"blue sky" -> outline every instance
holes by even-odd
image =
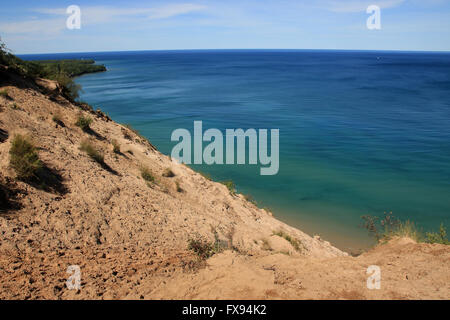
[[[11,50],[16,54],[32,53],[106,51],[139,50],[204,49],[341,49],[388,50],[450,51],[450,0],[257,0],[212,0],[146,1],[132,0],[122,1],[90,0],[42,1],[2,1],[0,16],[0,36]],[[81,30],[66,29],[66,8],[70,5],[78,5],[81,9]],[[368,30],[366,26],[368,15],[365,10],[371,3],[381,7],[381,30]]]

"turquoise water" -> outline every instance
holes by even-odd
[[[366,231],[360,228],[360,216],[365,214],[382,215],[384,211],[391,211],[399,218],[413,220],[426,230],[437,228],[441,222],[450,225],[450,54],[444,53],[304,51],[237,51],[172,51],[95,53],[25,56],[28,59],[71,58],[92,58],[108,67],[109,72],[82,76],[76,80],[84,89],[82,99],[106,112],[116,121],[130,124],[146,136],[164,153],[169,154],[175,143],[170,141],[171,132],[178,127],[192,130],[194,120],[203,120],[203,128],[257,128],[280,128],[280,170],[277,176],[259,176],[259,166],[216,165],[193,166],[219,180],[233,179],[239,192],[251,194],[260,205],[271,208],[277,217],[312,234],[319,234],[344,249],[363,247],[371,243]]]

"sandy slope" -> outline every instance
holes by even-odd
[[[41,84],[54,91],[53,96],[34,85],[23,82],[3,71],[0,89],[6,89],[10,98],[0,97],[0,154],[1,182],[16,192],[16,202],[20,207],[0,215],[0,299],[39,299],[180,298],[208,299],[233,298],[239,299],[258,298],[342,298],[346,299],[373,298],[450,298],[449,246],[417,244],[404,240],[378,247],[356,258],[351,257],[319,238],[313,238],[273,218],[271,214],[246,201],[241,195],[233,195],[221,184],[210,181],[183,165],[173,162],[136,134],[98,113],[83,111],[55,94],[56,86],[43,80]],[[8,166],[10,142],[15,133],[29,134],[39,148],[39,156],[55,177],[61,177],[49,193],[24,183],[13,181],[14,173]],[[201,235],[213,242],[215,233],[230,249],[199,263],[197,256],[187,249],[188,239]],[[104,152],[107,168],[102,167],[79,150],[80,141],[87,138]],[[366,268],[373,264],[380,265],[382,272],[382,290],[367,290],[366,285]],[[83,286],[80,291],[68,290],[65,285],[68,265],[80,265]],[[92,134],[85,133],[73,124],[81,113],[93,117]],[[142,165],[150,168],[158,181],[149,185],[139,176]],[[281,230],[301,242],[300,250],[295,250],[289,242],[273,233]],[[120,143],[122,154],[113,154],[111,142],[114,138]],[[171,167],[176,177],[163,177],[162,172]],[[66,126],[56,125],[52,118],[57,113]],[[177,191],[176,182],[182,187],[182,192]]]

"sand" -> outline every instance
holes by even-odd
[[[35,85],[2,69],[0,90],[6,89],[9,97],[0,97],[0,181],[7,186],[16,203],[10,211],[0,213],[0,299],[450,299],[450,247],[443,245],[419,244],[407,239],[400,239],[376,247],[357,257],[351,256],[318,237],[313,237],[276,219],[272,213],[257,207],[238,194],[232,194],[224,185],[209,180],[184,165],[175,162],[155,149],[149,142],[125,127],[111,120],[101,112],[85,111],[60,96],[58,86],[47,79]],[[56,180],[48,191],[14,179],[16,173],[9,167],[9,151],[12,138],[18,133],[30,136],[38,148],[40,158]],[[222,251],[207,259],[201,259],[188,248],[189,239],[200,238],[221,243]],[[366,270],[371,264],[381,267],[381,290],[371,290],[366,287]],[[101,166],[78,147],[86,139],[104,153],[106,166]],[[66,285],[70,265],[79,265],[81,273],[81,290],[69,290]],[[83,132],[75,123],[79,115],[90,116],[93,120],[91,133]],[[141,178],[141,167],[149,168],[155,178],[154,184]],[[273,234],[280,231],[297,240],[300,245],[297,249],[283,237]],[[120,144],[121,154],[113,153],[112,140]],[[174,177],[162,176],[166,169],[173,170]],[[55,114],[65,125],[54,123]]]

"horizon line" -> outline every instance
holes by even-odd
[[[63,52],[31,53],[13,53],[16,55],[24,56],[28,55],[32,55],[71,54],[94,53],[104,53],[147,52],[166,52],[170,51],[174,52],[179,51],[331,51],[354,52],[385,52],[408,53],[450,53],[450,50],[410,50],[388,49],[306,49],[284,48],[227,48],[225,49],[152,49],[130,50],[119,50],[97,51],[83,51]]]

